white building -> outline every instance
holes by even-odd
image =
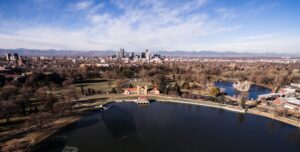
[[[290,85],[293,87],[300,88],[300,83],[291,83]]]
[[[286,87],[279,90],[281,91],[279,93],[283,94],[281,95],[286,95],[287,96],[295,94],[296,90],[296,89],[290,87]]]
[[[145,57],[147,61],[150,61],[150,54],[148,50],[148,48],[145,53]]]
[[[284,98],[285,103],[284,106],[285,108],[292,109],[298,108],[299,110],[300,106],[300,100],[296,98]]]

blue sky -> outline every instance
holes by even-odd
[[[0,48],[25,48],[48,49],[96,50],[102,50],[124,48],[129,51],[139,51],[147,48],[154,51],[161,50],[166,50],[170,51],[174,50],[197,51],[205,50],[218,51],[259,52],[284,52],[295,53],[300,52],[300,0],[0,0]]]

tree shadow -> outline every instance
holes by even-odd
[[[106,82],[110,80],[85,80],[83,81],[75,81],[76,84],[81,83],[97,83]]]
[[[10,130],[15,128],[19,128],[20,126],[20,125],[24,124],[25,120],[16,120],[14,121],[10,121],[8,122],[4,121],[0,123],[0,132],[7,131],[5,130]]]
[[[62,151],[62,150],[66,144],[67,144],[65,140],[63,140],[63,137],[56,136],[52,136],[51,140],[45,140],[40,143],[32,148],[31,151],[34,152],[38,152],[55,151]]]
[[[92,103],[96,102],[100,100],[104,100],[103,101],[108,99],[110,98],[103,97],[102,98],[90,99],[79,101],[77,102],[82,103]]]

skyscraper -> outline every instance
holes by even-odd
[[[6,60],[9,61],[11,60],[11,53],[6,53]]]
[[[124,58],[125,54],[125,52],[124,48],[120,48],[118,56],[118,58]]]
[[[146,58],[146,53],[145,52],[141,52],[141,58]]]
[[[148,50],[149,49],[146,49],[145,54],[146,61],[147,59],[149,62],[150,58],[150,54]]]
[[[134,52],[132,52],[129,54],[129,58],[132,59],[134,58]]]
[[[20,58],[19,54],[15,53],[14,53],[12,57],[13,59],[11,60],[18,61]]]
[[[6,60],[9,61],[19,61],[17,60],[21,59],[20,55],[16,53],[11,54],[13,53],[6,53]]]

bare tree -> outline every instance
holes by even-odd
[[[23,151],[28,145],[28,143],[22,140],[15,139],[11,139],[13,140],[10,140],[4,143],[3,148],[2,146],[2,151],[5,152],[16,152]]]
[[[28,106],[28,100],[30,100],[23,95],[24,94],[20,94],[16,96],[15,102],[18,108],[19,109],[20,109],[22,115],[26,115],[26,109]]]
[[[54,95],[51,93],[47,94],[47,95],[44,101],[45,108],[46,108],[50,109],[53,114],[54,114],[54,105],[57,101],[58,103],[58,98]]]
[[[74,87],[70,87],[68,88],[63,90],[63,95],[64,101],[73,101],[78,99],[78,96],[75,88]]]
[[[30,121],[35,125],[37,130],[39,130],[39,131],[43,129],[46,123],[46,122],[48,115],[45,113],[37,112],[39,113],[31,115],[31,119]]]
[[[241,92],[241,93],[238,97],[238,102],[240,107],[244,109],[246,104],[246,101],[248,96],[248,92]]]
[[[31,110],[31,103],[32,105],[31,99],[34,95],[34,89],[30,87],[26,87],[25,85],[20,89],[19,93],[23,96],[27,108],[28,106],[29,110],[30,112]]]
[[[66,87],[67,87],[72,84],[73,84],[74,79],[73,78],[69,78],[71,79],[68,79],[63,82],[63,86]]]
[[[11,117],[14,113],[16,110],[16,104],[11,100],[1,100],[0,103],[0,114],[3,115],[1,116],[5,118],[7,123],[9,123],[9,121]]]
[[[56,102],[53,106],[54,106],[54,111],[60,113],[60,116],[64,116],[64,112],[67,110],[72,110],[73,102],[69,101],[58,101],[60,102]]]
[[[44,87],[39,88],[35,93],[35,96],[36,100],[40,102],[44,101],[44,100],[46,97],[48,93],[49,89],[50,88],[46,86]]]
[[[18,88],[16,86],[12,85],[5,85],[1,90],[1,96],[0,98],[4,100],[7,100],[14,97],[14,96],[18,94]]]
[[[69,87],[71,88],[64,89],[63,92],[63,96],[61,101],[56,102],[53,104],[53,108],[54,112],[59,112],[61,116],[63,116],[65,111],[68,110],[72,111],[72,108],[74,104],[75,100],[79,99],[78,98],[76,91],[74,87]]]

